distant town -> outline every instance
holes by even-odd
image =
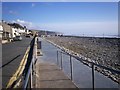
[[[23,35],[27,37],[34,36],[36,33],[40,35],[38,36],[44,36],[42,37],[47,36],[53,35],[51,36],[63,35],[61,33],[49,31],[43,30],[31,30],[29,29],[25,26],[23,26],[17,23],[10,23],[3,20],[0,22],[0,41],[3,43],[5,43],[13,41],[16,36],[20,36]]]

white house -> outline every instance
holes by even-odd
[[[16,28],[12,28],[12,38],[13,38],[20,35],[18,32],[18,29]]]
[[[26,29],[16,28],[12,27],[12,36],[13,38],[20,35],[25,34],[30,34],[31,32],[30,33],[28,29]]]
[[[17,31],[19,34],[24,34],[25,33],[25,29],[18,28]]]
[[[0,22],[0,40],[2,40],[2,39],[3,27]]]

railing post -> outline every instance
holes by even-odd
[[[61,53],[61,70],[62,68],[62,51]]]
[[[31,76],[30,77],[31,87],[29,88],[32,88],[32,84],[33,86],[32,81],[32,77],[34,73],[34,58],[33,56],[32,62],[31,73],[30,74]]]
[[[92,64],[92,84],[93,90],[94,90],[94,64]]]
[[[118,80],[119,78],[118,83],[118,90],[120,90],[120,75],[118,73]]]
[[[30,85],[29,89],[31,90],[31,74],[30,72],[29,83],[29,87]]]
[[[73,74],[72,65],[71,54],[70,56],[70,63],[71,75],[71,81],[73,78]]]
[[[59,65],[58,56],[58,50],[57,53],[57,65]]]

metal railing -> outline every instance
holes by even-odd
[[[96,63],[85,60],[84,60],[77,56],[71,54],[62,50],[63,51],[58,50],[57,53],[57,65],[59,65],[59,58],[58,57],[60,52],[61,57],[60,55],[61,59],[60,60],[60,68],[63,69],[63,63],[62,54],[69,55],[70,57],[69,56],[70,64],[70,79],[73,80],[73,68],[72,57],[79,61],[83,62],[83,61],[88,63],[91,64],[92,72],[92,86],[93,90],[95,89],[95,82],[94,84],[95,80],[95,72],[94,74],[95,68],[96,66],[100,68],[102,68],[111,72],[113,72],[117,74],[118,74],[118,78],[120,74],[120,71],[109,68],[101,65],[97,64]],[[118,80],[119,82],[118,83],[119,87],[118,87],[120,90],[120,80]]]
[[[28,56],[27,61],[23,74],[24,77],[23,86],[22,88],[25,90],[28,88],[31,89],[32,87],[32,81],[33,69],[35,60],[34,53],[34,47],[36,35],[31,42],[30,45],[30,50]]]

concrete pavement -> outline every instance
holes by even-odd
[[[77,88],[73,82],[65,75],[63,71],[58,68],[55,64],[49,63],[42,60],[40,60],[39,56],[38,59],[36,67],[36,83],[34,87],[37,88],[74,88],[78,89]]]

